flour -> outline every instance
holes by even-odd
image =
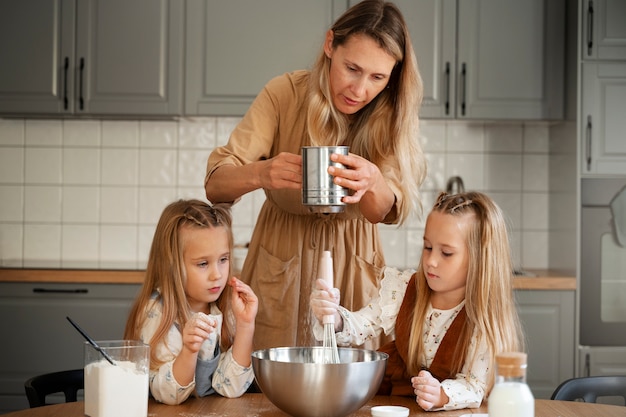
[[[127,361],[117,361],[117,366],[111,365],[105,359],[85,366],[85,387],[84,391],[85,401],[85,414],[91,417],[147,417],[147,410],[149,386],[148,373],[137,371],[135,363]]]

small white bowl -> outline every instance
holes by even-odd
[[[405,407],[399,406],[376,406],[371,408],[372,417],[405,417],[409,416],[409,409]]]

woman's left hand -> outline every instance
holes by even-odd
[[[394,205],[396,200],[394,193],[383,176],[378,166],[364,158],[355,154],[349,153],[348,155],[336,154],[331,154],[330,158],[333,162],[337,162],[343,164],[345,168],[340,168],[332,166],[328,168],[328,173],[334,177],[334,183],[343,187],[353,190],[353,195],[342,197],[342,201],[347,204],[364,203],[359,205],[361,212],[367,220],[374,224],[383,221]]]
[[[380,171],[376,165],[364,158],[355,154],[351,153],[347,155],[339,154],[330,154],[331,161],[343,164],[345,168],[330,166],[327,172],[334,177],[334,183],[343,187],[355,191],[352,195],[344,197],[342,201],[349,204],[358,203],[367,191],[373,191],[377,183],[384,180]]]
[[[427,411],[434,408],[439,408],[448,403],[449,398],[441,387],[441,383],[427,371],[423,370],[418,373],[418,375],[411,378],[411,382],[414,389],[417,404],[423,409]]]
[[[233,277],[229,280],[229,284],[232,288],[232,310],[237,321],[241,321],[243,323],[254,323],[258,308],[258,298],[250,287],[237,278]]]

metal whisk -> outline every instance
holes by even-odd
[[[323,318],[324,329],[323,348],[323,363],[329,364],[340,363],[335,332],[335,315],[325,315]],[[333,265],[330,251],[324,251],[320,263],[320,278],[324,279],[329,286],[329,287],[333,288],[334,284],[333,273]]]

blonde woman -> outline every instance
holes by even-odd
[[[244,194],[259,189],[265,190],[266,200],[260,211],[242,271],[242,280],[250,285],[260,299],[255,345],[257,349],[279,346],[308,346],[314,343],[308,298],[317,275],[318,262],[324,249],[333,252],[335,284],[341,289],[342,301],[349,308],[358,309],[375,294],[385,260],[376,223],[402,223],[421,204],[418,189],[425,176],[426,164],[418,139],[418,112],[421,101],[422,87],[413,49],[404,19],[397,7],[391,3],[378,0],[364,0],[346,11],[327,32],[318,58],[312,69],[292,72],[276,77],[265,86],[232,134],[227,145],[215,149],[209,157],[205,182],[206,196],[211,202],[235,202]],[[301,147],[309,145],[347,145],[351,149],[349,155],[332,155],[333,160],[344,165],[345,169],[329,168],[335,183],[353,191],[342,200],[348,205],[344,213],[328,214],[311,213],[302,203],[302,166]],[[378,347],[379,341],[371,340],[370,347]]]
[[[418,270],[398,271],[389,267],[385,271],[379,295],[360,311],[352,312],[338,305],[336,292],[319,279],[311,298],[311,307],[318,320],[329,314],[336,315],[337,343],[359,345],[383,332],[395,336],[395,340],[379,348],[390,355],[384,379],[378,394],[406,395],[415,397],[418,404],[425,410],[446,410],[478,407],[492,388],[495,375],[495,355],[500,352],[524,350],[523,336],[515,305],[512,286],[513,272],[506,224],[500,209],[487,195],[475,191],[452,195],[441,193],[426,221],[422,257]],[[320,339],[323,334],[323,327],[318,323],[315,331]]]
[[[258,306],[258,299],[249,287],[231,275],[230,255],[233,244],[230,209],[222,205],[211,206],[199,200],[178,200],[165,208],[157,225],[149,257],[144,284],[129,314],[124,339],[141,340],[150,345],[150,393],[157,401],[169,404],[179,404],[192,395],[204,396],[216,393],[228,397],[241,396],[254,380],[251,362],[254,321]]]

